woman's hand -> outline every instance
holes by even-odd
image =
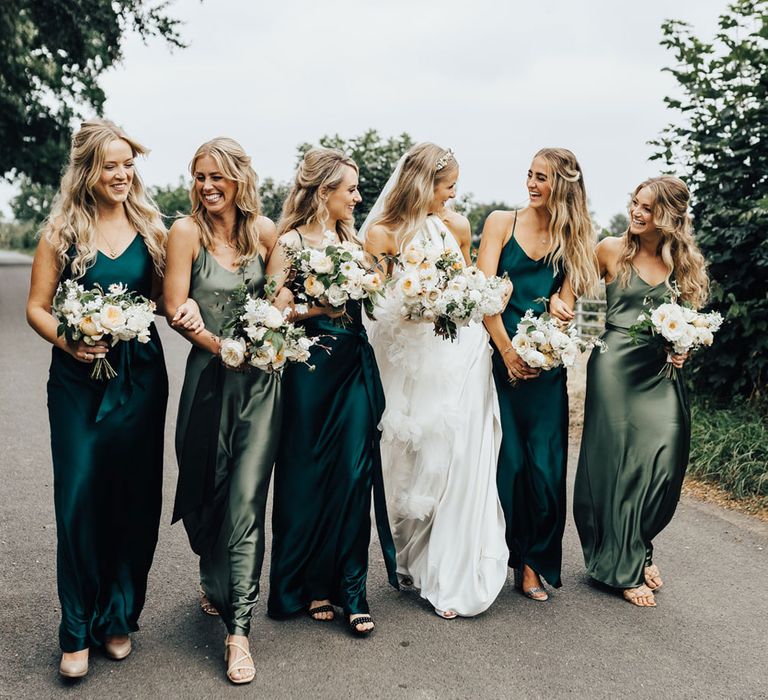
[[[289,317],[295,314],[295,305],[293,293],[286,287],[281,287],[274,299],[273,304],[276,308],[284,313],[286,309],[290,309]]]
[[[346,314],[346,306],[338,307],[327,306],[319,307],[325,315],[332,319],[340,318]]]
[[[689,353],[677,354],[670,352],[668,356],[669,361],[672,365],[678,369],[682,369],[685,362],[689,357]]]
[[[550,297],[549,304],[549,311],[551,315],[561,321],[568,323],[574,319],[574,314],[572,308],[561,299],[559,295],[556,293]]]
[[[96,359],[100,359],[105,357],[110,347],[106,341],[102,340],[97,341],[92,345],[87,343],[83,340],[77,341],[68,341],[67,346],[69,354],[80,362],[87,364],[93,363]]]
[[[171,321],[171,326],[178,329],[179,328],[193,332],[197,334],[201,333],[205,327],[198,305],[194,299],[189,298],[178,307]]]
[[[508,372],[511,381],[515,382],[521,380],[526,380],[534,378],[540,374],[541,370],[533,368],[523,361],[510,344],[501,354],[503,360]]]

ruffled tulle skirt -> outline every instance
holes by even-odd
[[[508,552],[504,535],[505,525],[496,485],[496,467],[501,438],[498,403],[491,371],[491,349],[485,329],[476,323],[460,329],[457,340],[453,342],[435,336],[432,325],[401,320],[397,300],[387,298],[377,306],[375,322],[367,322],[369,337],[376,354],[386,398],[386,408],[381,421],[383,470],[389,515],[397,551],[398,573],[411,577],[424,598],[440,610],[452,610],[464,616],[478,615],[490,606],[506,580]]]

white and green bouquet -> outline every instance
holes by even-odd
[[[699,312],[679,302],[678,294],[672,294],[671,300],[653,307],[645,300],[646,309],[641,312],[636,323],[630,327],[629,332],[634,341],[638,342],[641,334],[651,335],[667,352],[667,362],[660,372],[669,378],[673,377],[675,367],[671,364],[673,355],[683,355],[712,345],[715,333],[719,330],[723,322],[721,314],[717,312]]]
[[[520,358],[532,368],[546,371],[562,366],[571,367],[580,353],[596,347],[603,354],[607,349],[606,344],[599,338],[582,339],[574,323],[567,324],[553,317],[548,311],[537,316],[532,309],[528,309],[518,324],[515,334],[511,340],[511,345]]]
[[[309,363],[311,347],[317,342],[317,338],[308,338],[304,328],[288,321],[285,314],[266,299],[256,298],[249,293],[246,285],[242,284],[233,293],[229,300],[230,320],[225,326],[220,351],[221,360],[228,367],[235,369],[254,367],[268,373],[281,373],[287,362],[301,362],[314,369]]]
[[[154,302],[139,294],[129,291],[125,285],[119,283],[110,285],[106,291],[98,284],[89,289],[73,280],[65,280],[59,285],[52,303],[52,313],[59,323],[57,333],[74,342],[82,340],[89,345],[95,345],[99,340],[104,340],[114,347],[118,342],[136,340],[141,343],[148,343],[151,337],[150,327],[153,322],[156,306]],[[110,379],[118,375],[105,356],[95,359],[90,377],[97,380]]]
[[[375,270],[367,264],[365,252],[360,246],[350,241],[339,242],[334,232],[326,231],[321,249],[288,247],[287,252],[294,278],[291,288],[295,298],[298,302],[297,311],[302,312],[302,307],[321,306],[343,309],[349,300],[360,300],[367,314],[372,318],[376,297],[383,292],[383,285]]]
[[[456,251],[437,246],[411,242],[397,259],[404,272],[393,284],[401,303],[401,316],[408,320],[432,323],[437,336],[454,341],[459,327],[468,325],[471,321],[481,322],[485,316],[496,315],[503,310],[511,292],[512,284],[506,277],[488,277],[475,266],[466,266],[461,255]]]

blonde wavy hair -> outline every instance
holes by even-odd
[[[405,155],[401,172],[396,182],[384,201],[381,213],[372,221],[370,225],[380,224],[394,235],[397,250],[402,251],[415,236],[426,220],[435,195],[435,188],[439,182],[457,177],[458,163],[449,150],[428,142],[414,145]],[[438,162],[444,163],[443,167],[437,170]]]
[[[599,282],[599,272],[595,253],[596,233],[589,211],[583,173],[575,156],[570,150],[563,148],[545,148],[539,150],[534,157],[543,159],[548,164],[551,193],[546,203],[547,210],[550,215],[549,232],[551,239],[550,246],[545,258],[546,264],[552,264],[556,270],[564,270],[576,295],[581,296],[595,291]]]
[[[98,250],[97,235],[98,207],[94,189],[100,180],[108,146],[117,139],[128,144],[134,157],[149,153],[146,148],[128,136],[120,127],[108,120],[97,119],[84,122],[72,138],[69,160],[50,214],[40,233],[53,246],[61,271],[65,269],[70,260],[69,252],[74,245],[75,253],[71,260],[71,271],[74,279],[80,278],[95,261]],[[157,274],[161,277],[164,271],[167,233],[159,211],[148,193],[138,172],[134,170],[132,183],[123,206],[130,223],[142,237],[151,256]]]
[[[661,176],[645,180],[634,189],[632,200],[643,189],[648,189],[653,198],[652,213],[653,221],[661,237],[658,244],[657,253],[661,258],[667,270],[665,285],[673,292],[672,281],[673,276],[682,299],[698,309],[706,303],[709,295],[709,279],[706,269],[706,262],[694,239],[691,218],[688,212],[690,194],[686,185],[681,179],[671,176]],[[625,288],[631,279],[632,261],[640,249],[640,236],[632,234],[629,228],[624,237],[624,244],[617,263],[617,277]]]
[[[280,220],[277,227],[279,234],[292,230],[300,226],[319,222],[322,226],[329,220],[329,214],[321,190],[324,188],[331,191],[337,189],[342,183],[347,166],[359,174],[359,169],[356,163],[340,150],[321,147],[314,147],[307,151],[296,172],[295,179],[289,194],[284,203]],[[341,240],[356,240],[354,225],[347,221],[339,220],[336,224],[336,232]]]
[[[195,170],[197,162],[202,157],[209,156],[214,160],[221,174],[227,179],[236,183],[235,203],[236,213],[235,225],[232,234],[235,249],[240,265],[245,265],[259,254],[259,237],[258,219],[261,214],[258,177],[251,164],[251,159],[237,141],[226,137],[217,137],[201,145],[195,153],[190,164],[190,170],[193,180],[190,191],[190,198],[192,207],[190,216],[196,224],[200,233],[201,244],[208,250],[214,247],[215,239],[211,218],[207,211],[197,190],[195,178]]]

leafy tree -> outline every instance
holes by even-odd
[[[190,195],[189,197],[190,186],[189,182],[184,176],[180,177],[177,185],[157,186],[150,187],[149,191],[160,211],[168,228],[177,216],[189,214],[191,208]]]
[[[290,184],[277,182],[272,178],[265,178],[262,182],[260,188],[260,195],[263,215],[269,218],[276,223],[278,222],[282,212],[282,206],[290,190]]]
[[[0,159],[4,179],[12,180],[23,174],[33,183],[52,185],[57,183],[69,149],[72,123],[88,114],[102,114],[105,95],[98,82],[101,74],[122,59],[123,39],[127,32],[137,32],[145,41],[152,37],[161,37],[172,47],[184,46],[177,31],[179,22],[166,16],[168,2],[150,3],[142,0],[4,0],[0,5],[0,44],[3,48],[0,66]]]
[[[362,201],[355,212],[358,225],[362,224],[396,166],[398,160],[414,143],[409,134],[404,133],[399,136],[383,140],[376,130],[370,129],[360,136],[346,140],[338,135],[322,137],[318,142],[323,147],[340,149],[352,158],[360,168],[359,185]],[[305,142],[299,146],[298,162],[313,145]]]
[[[606,237],[621,236],[627,231],[629,224],[629,219],[626,213],[620,212],[613,215],[610,220],[607,227],[601,228],[598,238],[601,240]]]
[[[707,260],[714,283],[713,304],[727,319],[712,348],[696,356],[693,363],[693,381],[713,394],[725,397],[741,394],[754,397],[764,395],[768,356],[768,199],[766,188],[768,173],[768,8],[767,0],[735,0],[719,18],[719,28],[712,42],[697,39],[687,24],[673,19],[664,23],[662,44],[672,51],[678,63],[668,70],[676,79],[683,96],[664,100],[669,108],[680,113],[680,122],[669,126],[654,143],[658,150],[655,156],[684,176],[691,188],[697,240]]]
[[[38,229],[50,212],[57,189],[54,185],[37,183],[26,176],[21,176],[19,183],[19,193],[11,200],[10,204],[14,217],[17,221],[30,224],[32,228]]]

